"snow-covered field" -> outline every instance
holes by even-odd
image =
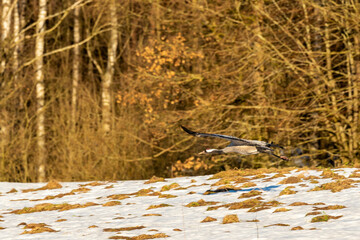
[[[329,239],[360,239],[360,169],[350,168],[328,170],[294,169],[233,170],[209,176],[183,177],[163,180],[154,178],[150,181],[78,182],[23,183],[0,182],[0,239],[145,239],[156,238],[179,239]]]

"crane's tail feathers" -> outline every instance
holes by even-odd
[[[181,125],[180,127],[186,132],[191,135],[196,136],[199,134],[197,133],[192,131]]]

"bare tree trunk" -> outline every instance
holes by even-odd
[[[116,4],[116,0],[111,0],[110,8],[110,12],[111,24],[112,25],[111,30],[110,42],[108,48],[108,59],[106,71],[102,80],[102,118],[103,124],[102,122],[104,132],[107,133],[110,131],[110,119],[111,103],[111,99],[110,88],[113,80],[116,51],[118,43],[117,26]]]
[[[72,130],[75,130],[76,121],[76,117],[77,103],[78,97],[77,93],[78,89],[78,85],[80,77],[80,46],[75,44],[79,44],[80,40],[80,30],[79,15],[80,9],[81,8],[77,7],[74,10],[74,44],[76,45],[74,48],[73,67],[73,71],[72,92],[72,107],[71,114]]]
[[[45,118],[44,106],[45,98],[45,92],[44,79],[43,64],[44,42],[45,25],[46,11],[46,0],[39,0],[39,10],[38,21],[36,26],[36,30],[37,36],[36,35],[35,57],[36,59],[35,64],[36,76],[35,74],[36,86],[37,112],[37,141],[38,153],[37,158],[38,182],[45,182],[45,169],[46,159],[45,136],[45,128],[44,124]]]
[[[6,66],[7,57],[8,49],[8,44],[7,42],[9,37],[11,20],[11,7],[10,9],[11,0],[2,0],[2,17],[1,22],[2,26],[1,39],[1,48],[2,53],[0,67],[0,73],[3,74]],[[4,80],[1,84],[2,87],[4,84]]]
[[[14,13],[13,29],[15,46],[14,45],[13,58],[13,64],[14,80],[16,87],[18,84],[18,71],[17,71],[19,64],[18,56],[19,50],[19,46],[20,38],[19,34],[20,30],[20,26],[19,9],[19,2],[17,2],[15,6]]]
[[[263,0],[260,0],[253,3],[254,5],[255,19],[253,29],[254,39],[251,43],[253,51],[253,64],[254,68],[253,77],[254,85],[258,87],[256,92],[257,96],[257,104],[265,108],[259,108],[259,112],[258,114],[262,116],[266,116],[266,111],[267,99],[267,95],[265,87],[265,81],[263,71],[264,73],[264,63],[265,59],[264,48],[260,39],[262,35],[261,25],[263,20],[262,13],[264,10],[264,4]],[[262,128],[257,128],[256,131],[257,136],[264,136],[262,132]],[[269,136],[265,136],[267,139]]]
[[[11,2],[10,0],[2,0],[2,8],[1,31],[1,42],[0,49],[1,53],[0,58],[1,56],[0,69],[0,90],[3,91],[6,84],[5,70],[7,66],[8,62],[9,40],[10,31],[11,17],[11,10],[10,6]],[[9,115],[7,109],[2,105],[0,112],[0,151],[0,156],[4,156],[6,151],[6,147],[9,142]],[[4,93],[1,93],[0,97],[1,99]],[[4,159],[2,159],[1,163],[4,164]],[[5,166],[2,166],[3,170]]]

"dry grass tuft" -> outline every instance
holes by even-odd
[[[321,216],[313,217],[311,220],[312,224],[314,222],[326,222],[331,219],[337,219],[342,217],[342,215],[338,216],[322,215]]]
[[[348,177],[351,178],[360,178],[360,174],[359,170],[355,170],[357,171],[352,172],[350,176]]]
[[[240,222],[237,215],[235,214],[230,214],[232,215],[227,215],[223,218],[223,222],[221,223],[226,224],[232,223],[239,222]]]
[[[279,184],[290,184],[297,183],[302,181],[301,178],[295,176],[291,176],[287,178],[286,178],[279,182]]]
[[[105,232],[113,232],[128,231],[136,230],[145,228],[145,226],[141,226],[143,225],[139,226],[130,227],[114,228],[106,228],[102,230]]]
[[[84,184],[80,184],[81,187],[90,186],[98,186],[106,184],[103,182],[95,181],[93,182],[92,182]]]
[[[246,188],[255,187],[256,185],[256,183],[251,182],[247,182],[245,183],[240,187],[242,188]]]
[[[254,207],[259,206],[263,203],[257,199],[248,199],[241,202],[232,203],[228,204],[229,206],[229,210],[233,210],[246,208],[250,208]]]
[[[13,187],[10,191],[6,192],[7,194],[12,193],[19,192],[14,188]]]
[[[272,213],[283,212],[291,211],[291,209],[283,208],[279,208],[277,209]]]
[[[314,207],[314,210],[333,210],[347,208],[343,205],[330,205],[326,207]]]
[[[86,207],[98,205],[98,204],[92,202],[88,202],[84,204],[67,204],[69,203],[57,204],[45,203],[36,205],[33,207],[25,207],[22,209],[12,211],[9,213],[22,214],[31,213],[35,212],[50,211],[58,210],[60,211],[64,211],[77,208],[84,208]]]
[[[285,189],[280,192],[279,196],[284,195],[288,195],[295,194],[298,192],[290,189],[294,187],[286,187]]]
[[[50,195],[45,197],[46,198],[40,199],[34,199],[29,201],[35,201],[48,200],[57,198],[61,198],[68,195],[75,195],[75,193],[85,193],[91,190],[88,188],[80,187],[80,188],[72,190],[71,192],[58,194],[53,196]]]
[[[205,200],[201,199],[196,202],[191,202],[188,204],[184,206],[189,207],[197,207],[210,205],[214,205],[218,203],[219,202],[206,202]]]
[[[121,205],[121,202],[119,201],[111,201],[107,202],[103,204],[101,205],[105,207],[112,206]]]
[[[324,178],[340,179],[345,179],[346,177],[342,175],[340,175],[329,169],[325,169],[320,176],[322,176]]]
[[[56,222],[63,222],[68,220],[66,219],[60,219],[56,220]]]
[[[173,183],[169,185],[164,185],[161,189],[160,191],[163,192],[164,191],[168,191],[175,188],[179,187],[181,186],[177,183]]]
[[[251,190],[251,191],[246,193],[242,193],[238,198],[247,198],[257,196],[263,194],[259,191],[255,190]]]
[[[130,197],[129,196],[128,194],[113,194],[115,195],[110,195],[106,197],[112,199],[117,200],[122,200]]]
[[[154,214],[144,214],[141,216],[163,216],[160,214],[152,213]]]
[[[146,210],[158,208],[167,207],[172,206],[172,205],[161,203],[163,204],[155,205],[150,205]]]
[[[291,226],[289,224],[277,223],[278,224],[274,224],[263,226],[265,227],[278,226]]]
[[[147,184],[159,182],[165,182],[165,179],[161,177],[159,177],[153,176],[153,177],[148,180],[149,181],[144,182],[144,184]]]
[[[46,185],[40,188],[34,189],[28,189],[22,190],[23,193],[35,191],[38,191],[52,189],[57,189],[62,188],[62,185],[55,180],[50,180]]]
[[[157,197],[162,198],[167,198],[165,199],[172,198],[176,198],[177,196],[176,195],[168,194],[159,194],[159,196]]]
[[[351,184],[355,182],[355,181],[351,179],[347,179],[343,180],[338,180],[335,182],[326,183],[321,185],[322,186],[317,186],[314,188],[309,191],[312,191],[330,190],[333,192],[338,192],[348,188],[354,187],[355,186]]]
[[[216,220],[218,219],[214,218],[207,216],[206,218],[201,221],[201,223],[209,222],[218,221]]]
[[[295,202],[289,205],[290,206],[297,206],[310,205],[308,203],[302,202]]]
[[[296,227],[291,228],[291,230],[303,230],[305,229],[300,226],[296,226]]]
[[[314,215],[318,215],[322,213],[318,211],[312,211],[314,212],[310,212],[305,215],[305,216]]]
[[[161,238],[165,238],[169,237],[169,236],[163,233],[157,233],[153,235],[145,234],[144,234],[137,236],[132,237],[122,236],[112,236],[108,238],[110,239],[118,239],[135,240],[141,240],[150,239]]]
[[[25,231],[22,233],[20,234],[33,234],[45,232],[58,232],[48,227],[48,225],[44,223],[29,223],[31,224],[26,224],[24,227],[24,229],[32,229],[29,231]]]

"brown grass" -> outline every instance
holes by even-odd
[[[97,186],[104,185],[107,183],[97,181],[93,181],[95,182],[92,182],[84,184],[80,184],[81,187],[90,186]]]
[[[237,198],[247,198],[257,196],[262,194],[262,192],[256,190],[252,190],[249,192],[243,193]]]
[[[321,175],[319,175],[323,177],[324,178],[341,179],[345,179],[346,177],[342,175],[340,175],[329,169],[324,169]]]
[[[102,205],[102,206],[107,207],[112,206],[121,205],[121,202],[119,201],[111,201],[107,202],[103,204]]]
[[[279,184],[290,184],[297,183],[302,181],[301,178],[300,178],[296,176],[291,176],[287,178],[286,178],[279,182]]]
[[[294,230],[304,230],[304,228],[300,226],[297,226],[290,229],[293,231]]]
[[[50,211],[58,210],[60,211],[64,211],[77,208],[83,208],[98,205],[98,204],[92,202],[88,202],[84,204],[67,204],[69,203],[57,204],[45,203],[36,205],[33,207],[25,207],[22,209],[12,211],[9,213],[22,214],[31,213],[35,212]]]
[[[58,232],[48,227],[48,225],[44,223],[29,223],[24,226],[24,229],[32,229],[29,231],[25,231],[22,233],[20,234],[33,234],[45,232]]]
[[[312,211],[314,212],[310,212],[305,215],[306,216],[314,215],[318,215],[322,213],[318,211]]]
[[[265,227],[278,226],[291,226],[289,224],[277,223],[278,224],[274,224],[263,226]]]
[[[295,202],[293,203],[292,203],[288,206],[297,206],[310,205],[308,203],[302,202]]]
[[[102,230],[105,232],[113,232],[128,231],[136,230],[145,228],[145,226],[141,226],[143,225],[139,226],[129,227],[113,228],[106,228]]]
[[[153,213],[151,214],[144,214],[141,216],[163,216],[160,214]]]
[[[168,194],[159,194],[159,196],[157,197],[162,198],[167,198],[165,199],[172,198],[176,198],[177,196],[176,195]]]
[[[181,186],[177,183],[172,183],[169,185],[164,185],[161,189],[160,191],[162,192],[164,191],[168,191],[172,189],[180,187]]]
[[[62,188],[62,185],[55,180],[50,180],[45,186],[35,189],[28,189],[22,190],[23,193],[35,191],[39,191],[43,190],[54,189]]]
[[[247,208],[256,207],[254,206],[259,206],[263,203],[257,199],[249,199],[241,202],[232,203],[228,204],[229,206],[229,210],[233,210]]]
[[[312,224],[314,222],[326,222],[331,219],[337,219],[342,217],[342,215],[340,216],[336,216],[324,215],[320,215],[322,216],[313,217],[311,220]]]
[[[145,210],[148,210],[158,208],[167,207],[172,206],[172,205],[161,203],[163,204],[155,205],[151,205]]]
[[[129,194],[113,194],[115,195],[110,195],[106,197],[109,198],[116,200],[122,200],[128,198],[129,198]]]
[[[66,219],[60,219],[56,220],[56,222],[63,222],[68,220]]]
[[[214,218],[207,216],[206,218],[201,221],[201,223],[209,222],[216,221],[218,220],[215,218]]]
[[[291,211],[291,209],[283,208],[279,208],[277,209],[272,213],[283,212]]]
[[[298,192],[291,189],[293,187],[286,187],[285,189],[280,192],[279,196],[284,195],[288,195],[295,194]]]
[[[314,210],[333,210],[347,208],[343,205],[330,205],[326,207],[314,207]]]
[[[330,190],[333,192],[338,192],[348,188],[354,187],[355,186],[351,184],[355,182],[355,181],[351,179],[347,179],[343,180],[336,180],[338,181],[322,184],[321,186],[317,186],[314,188],[309,191],[312,191]]]
[[[80,187],[80,188],[72,190],[71,192],[59,194],[52,196],[51,195],[47,196],[42,199],[34,199],[30,201],[33,201],[50,200],[50,199],[61,198],[68,195],[75,195],[75,193],[85,193],[91,190],[88,188]]]
[[[189,207],[197,207],[210,205],[214,205],[218,203],[219,202],[215,202],[209,201],[211,202],[206,202],[205,200],[201,199],[196,202],[191,202],[188,204],[184,206]]]
[[[159,182],[165,182],[165,179],[161,177],[159,177],[153,176],[153,177],[148,180],[149,181],[144,182],[144,184],[147,184]]]
[[[222,223],[225,224],[233,223],[238,222],[240,222],[237,215],[236,214],[232,214],[230,215],[226,215],[223,219]]]
[[[145,234],[144,234],[137,236],[132,237],[122,236],[112,236],[108,238],[110,239],[118,239],[135,240],[141,240],[150,239],[161,238],[165,238],[169,237],[169,236],[163,233],[157,233],[153,235]]]
[[[6,192],[7,194],[12,193],[19,192],[14,188],[13,187],[10,191]]]
[[[244,183],[241,187],[242,188],[248,188],[257,186],[256,183],[252,182],[248,182]]]

